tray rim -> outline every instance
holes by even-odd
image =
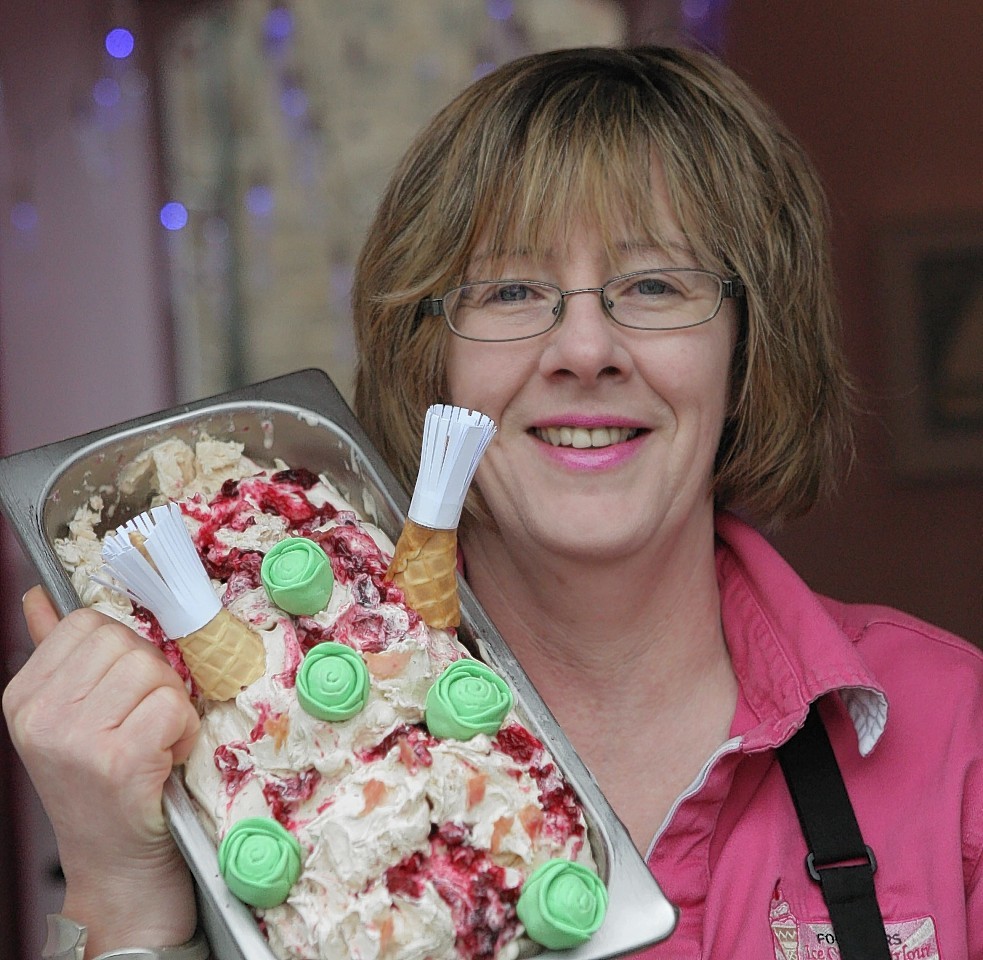
[[[43,526],[44,505],[60,477],[89,452],[111,440],[127,438],[158,429],[165,436],[168,423],[184,423],[222,408],[267,408],[315,415],[345,434],[376,475],[374,479],[400,521],[404,520],[410,499],[363,430],[341,394],[323,371],[310,368],[179,405],[0,458],[0,507],[63,615],[82,604],[48,542]],[[610,906],[604,925],[586,945],[565,951],[541,951],[536,957],[593,960],[624,955],[665,940],[675,927],[679,912],[667,899],[603,794],[465,581],[459,577],[462,609],[492,665],[506,675],[539,735],[584,802],[605,854]],[[275,960],[249,909],[230,895],[219,873],[215,848],[197,817],[188,794],[176,773],[172,773],[164,789],[164,806],[168,824],[195,877],[202,919],[217,957],[250,960]],[[616,928],[640,921],[643,927],[628,943]],[[256,935],[244,938],[242,929],[233,935],[228,919]]]

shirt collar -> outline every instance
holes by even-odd
[[[857,731],[859,753],[864,757],[875,747],[887,721],[887,701],[884,692],[860,656],[855,645],[816,594],[812,592],[760,533],[731,513],[719,513],[716,519],[717,545],[716,558],[724,634],[746,706],[757,720],[743,735],[745,751],[763,750],[784,743],[802,724],[811,702],[833,692],[838,693]]]

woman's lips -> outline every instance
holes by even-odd
[[[537,448],[552,462],[571,470],[603,470],[618,466],[630,459],[637,453],[649,431],[637,427],[617,426],[570,426],[534,427],[529,433],[538,441]]]
[[[534,429],[535,436],[554,447],[571,447],[579,449],[602,448],[628,441],[640,432],[637,428],[610,426],[589,427],[571,426],[553,426]]]

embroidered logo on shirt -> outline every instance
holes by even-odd
[[[769,917],[775,945],[775,960],[839,960],[840,956],[832,926],[828,920],[798,920],[776,884],[770,908]],[[930,916],[902,921],[884,921],[892,960],[941,960],[939,952],[934,921]]]

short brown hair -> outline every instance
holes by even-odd
[[[354,276],[353,307],[359,357],[354,406],[370,435],[408,490],[415,483],[424,414],[430,403],[447,401],[444,372],[446,326],[416,318],[420,298],[439,295],[462,278],[479,237],[540,252],[561,234],[573,211],[604,231],[614,229],[613,216],[655,241],[660,233],[650,201],[652,156],[660,157],[674,210],[701,266],[742,279],[746,290],[731,377],[732,400],[717,456],[713,482],[716,503],[770,526],[802,513],[835,484],[845,454],[852,456],[851,385],[839,349],[839,319],[829,260],[827,201],[811,163],[773,114],[736,74],[707,54],[683,48],[569,49],[528,56],[508,63],[471,85],[429,123],[397,167],[371,226]]]

